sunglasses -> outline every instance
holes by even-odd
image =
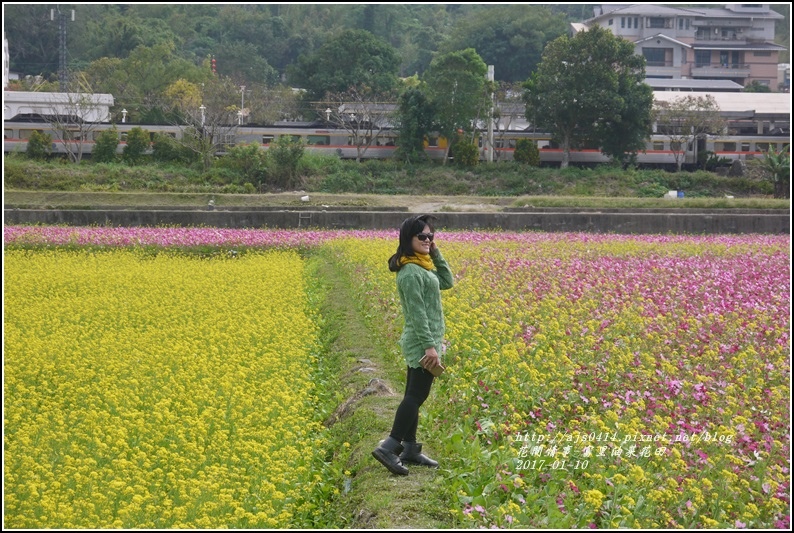
[[[421,241],[424,242],[424,241],[428,241],[432,242],[434,239],[434,233],[420,233],[415,236]]]

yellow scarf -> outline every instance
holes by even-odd
[[[416,253],[412,256],[401,256],[399,261],[400,267],[408,263],[413,263],[418,265],[427,270],[431,270],[435,267],[429,254]]]

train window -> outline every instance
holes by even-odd
[[[359,136],[357,139],[354,135],[350,135],[347,139],[347,146],[370,146],[372,143],[372,138],[368,135]]]
[[[272,135],[263,135],[262,138],[262,143],[263,145],[267,145],[271,144],[274,140],[274,136]]]
[[[223,135],[221,143],[224,148],[227,149],[234,147],[236,143],[236,135],[227,133]]]
[[[330,145],[330,136],[324,135],[307,135],[307,145]]]
[[[659,151],[665,150],[664,149],[664,141],[653,141],[652,150]]]
[[[371,145],[371,136],[361,136],[357,138],[354,136],[348,136],[347,143],[348,146],[356,146],[358,145],[363,146],[367,146]]]
[[[670,149],[675,152],[679,152],[683,150],[683,146],[681,142],[677,141],[671,141],[670,144]]]
[[[4,139],[13,138],[13,130],[9,129],[4,129]]]
[[[494,140],[495,148],[499,149],[504,148],[510,148],[514,149],[516,145],[516,139],[507,139],[499,138]]]
[[[428,146],[433,147],[437,147],[438,145],[438,137],[429,137],[428,140]]]
[[[395,141],[393,137],[384,137],[382,136],[377,138],[376,145],[379,146],[393,146],[395,145]]]
[[[756,151],[759,151],[764,152],[769,151],[770,145],[769,143],[765,142],[758,142],[760,143],[756,143]]]
[[[36,131],[40,133],[44,133],[43,132],[42,130],[20,130],[19,134],[19,138],[25,140],[29,139],[33,132]]]
[[[749,152],[750,150],[750,143],[748,142],[742,142],[741,147],[741,151],[744,152]]]
[[[736,151],[736,143],[734,142],[723,142],[721,143],[716,143],[715,147],[717,151],[721,151],[734,152]]]

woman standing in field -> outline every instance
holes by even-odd
[[[407,365],[407,379],[404,397],[396,412],[392,429],[388,438],[380,442],[372,455],[394,474],[405,475],[410,473],[403,463],[411,463],[435,467],[439,464],[422,453],[422,444],[415,441],[419,417],[419,409],[428,396],[435,376],[443,369],[440,358],[445,327],[440,291],[453,287],[453,276],[434,240],[434,230],[429,221],[435,218],[429,215],[409,217],[401,225],[397,251],[389,260],[389,269],[397,274],[397,283],[405,324],[400,343]]]

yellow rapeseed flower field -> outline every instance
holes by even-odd
[[[5,256],[5,470],[5,526],[12,528],[271,528],[289,524],[296,514],[307,512],[305,498],[315,480],[312,470],[323,447],[313,407],[315,399],[311,373],[318,348],[318,330],[307,303],[303,261],[296,252],[250,253],[235,259],[206,259],[166,253],[151,255],[132,250],[85,252],[7,250]]]

